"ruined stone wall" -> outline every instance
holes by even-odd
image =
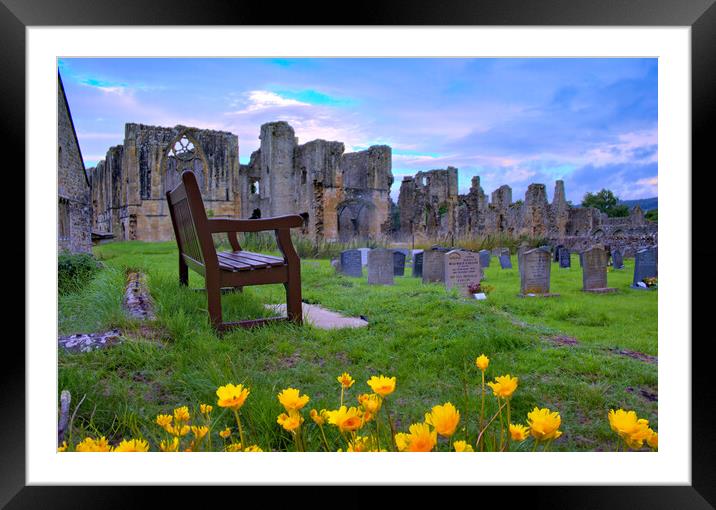
[[[261,125],[260,148],[252,154],[248,165],[241,165],[238,185],[243,198],[241,213],[244,217],[269,217],[287,214],[299,214],[304,217],[303,234],[316,241],[326,241],[376,238],[387,230],[390,220],[390,187],[393,181],[391,166],[391,148],[386,146],[373,146],[366,150],[354,153],[344,153],[344,143],[334,141],[316,140],[300,145],[292,127],[286,122],[280,121]]]
[[[65,93],[61,80],[58,75],[58,166],[57,171],[58,181],[58,250],[63,251],[67,250],[74,253],[83,252],[91,252],[91,236],[92,210],[90,202],[90,183],[86,173]]]
[[[530,184],[522,201],[512,202],[512,189],[505,184],[492,192],[490,202],[480,186],[479,177],[473,177],[469,193],[462,195],[457,195],[457,170],[449,166],[448,170],[434,170],[427,172],[419,172],[413,177],[405,177],[401,185],[399,199],[400,231],[398,236],[402,241],[414,236],[416,240],[448,240],[454,232],[457,239],[498,234],[536,238],[546,238],[575,248],[598,241],[625,249],[629,253],[636,247],[657,243],[658,225],[646,221],[640,207],[634,207],[627,218],[609,218],[595,208],[573,208],[567,203],[563,180],[556,181],[552,204],[548,203],[545,184]],[[436,204],[440,213],[435,215]]]
[[[196,174],[208,216],[238,217],[240,210],[240,196],[238,188],[238,137],[228,132],[205,130],[180,125],[170,128],[129,123],[125,127],[124,144],[109,149],[105,158],[92,171],[92,202],[96,219],[93,226],[98,232],[114,234],[116,240],[132,240],[161,241],[174,239],[165,193],[180,183],[180,173],[188,168]]]

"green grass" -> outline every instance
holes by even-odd
[[[73,423],[73,442],[88,434],[102,434],[114,441],[131,436],[142,436],[155,443],[160,437],[153,418],[178,406],[216,402],[215,388],[229,382],[247,384],[252,390],[243,412],[247,437],[265,449],[286,449],[291,439],[275,422],[281,408],[275,394],[290,385],[311,396],[308,407],[335,409],[341,392],[335,378],[346,370],[357,380],[345,400],[354,406],[357,394],[370,391],[365,383],[371,375],[396,375],[398,386],[390,402],[398,429],[405,432],[409,424],[421,421],[431,406],[451,400],[467,417],[471,439],[476,439],[475,421],[480,378],[473,359],[483,351],[492,359],[487,377],[509,373],[521,379],[513,400],[513,421],[523,423],[534,405],[560,411],[564,434],[550,449],[565,451],[612,450],[616,441],[606,418],[609,408],[633,409],[657,428],[657,403],[644,399],[639,390],[657,392],[657,366],[610,352],[613,347],[657,355],[657,291],[629,290],[633,261],[627,259],[625,270],[609,272],[609,285],[620,289],[617,295],[594,295],[581,293],[581,271],[575,256],[573,269],[552,268],[552,291],[562,295],[556,298],[518,298],[519,276],[517,269],[501,271],[495,257],[486,272],[486,282],[495,287],[487,301],[466,300],[436,284],[425,285],[410,276],[396,277],[394,286],[368,286],[366,280],[336,275],[327,260],[302,260],[303,299],[349,315],[365,315],[371,324],[366,328],[327,331],[281,323],[249,331],[237,330],[217,338],[208,325],[205,294],[190,289],[202,287],[202,279],[190,271],[189,289],[178,287],[175,243],[122,242],[97,246],[94,253],[107,266],[80,292],[60,297],[60,333],[96,331],[119,326],[133,333],[128,341],[110,349],[80,355],[59,353],[59,389],[71,390],[74,404],[86,396]],[[125,272],[128,268],[144,270],[158,312],[151,332],[123,316],[121,305]],[[283,286],[267,285],[223,296],[225,321],[267,316],[262,304],[283,302]],[[233,422],[230,415],[216,408],[212,442],[222,442],[215,432]],[[578,345],[561,347],[548,339],[557,335],[577,338]],[[321,449],[316,429],[308,425],[310,448]],[[335,433],[328,439],[340,443]]]

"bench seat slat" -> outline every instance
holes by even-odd
[[[249,271],[254,269],[251,265],[225,257],[221,253],[217,253],[218,260],[220,268],[224,270],[233,271]]]
[[[225,270],[234,271],[245,271],[258,269],[262,269],[270,267],[279,267],[285,265],[284,261],[277,257],[263,255],[250,252],[240,251],[238,252],[221,252],[217,253],[218,260],[221,268]]]
[[[244,261],[245,260],[249,260],[270,265],[271,266],[281,266],[285,264],[284,260],[282,258],[273,256],[260,254],[252,252],[242,251],[235,252],[225,252],[225,254],[229,256],[233,259]]]

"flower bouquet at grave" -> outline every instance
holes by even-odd
[[[645,285],[650,288],[653,287],[657,287],[657,281],[658,283],[657,277],[647,277],[642,280]]]

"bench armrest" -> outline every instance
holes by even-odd
[[[257,219],[242,219],[220,218],[208,218],[208,222],[211,233],[250,232],[295,228],[303,226],[303,218],[298,215],[286,215],[276,217]]]

